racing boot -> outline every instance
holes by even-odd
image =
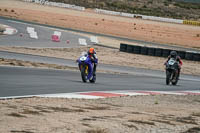
[[[179,68],[177,75],[177,79],[179,80],[180,73],[180,69]]]
[[[98,65],[94,64],[93,73],[93,77],[97,78],[96,77],[96,66]]]

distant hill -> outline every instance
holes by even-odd
[[[200,0],[49,0],[49,1],[66,3],[69,4],[74,4],[80,6],[82,6],[88,8],[96,8],[121,12],[125,12],[129,13],[147,15],[151,16],[155,16],[180,19],[196,20],[200,21]]]
[[[195,3],[200,3],[200,0],[175,0],[178,2],[182,2]]]

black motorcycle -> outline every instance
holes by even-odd
[[[168,86],[171,82],[172,85],[176,85],[178,81],[178,67],[179,65],[177,61],[175,60],[177,59],[171,58],[166,64],[166,83]]]

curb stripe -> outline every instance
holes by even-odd
[[[134,96],[139,95],[137,96],[146,95],[200,95],[200,91],[171,91],[173,92],[167,91],[142,91],[128,90],[124,91],[124,90],[122,91],[96,91],[84,92],[66,93],[48,94],[36,95],[32,95],[18,96],[0,97],[0,101],[2,99],[9,99],[26,98],[36,97],[53,98],[69,98],[86,99],[93,99],[108,98],[113,97],[130,96]]]
[[[184,94],[187,95],[200,95],[200,93],[196,92],[179,92]]]

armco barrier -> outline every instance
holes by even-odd
[[[154,56],[161,57],[167,57],[169,56],[171,51],[173,50],[169,49],[166,49],[150,47],[134,45],[130,45],[122,43],[120,45],[120,51],[125,52],[138,54]],[[187,51],[183,51],[175,50],[181,58],[182,59],[184,59],[194,61],[200,61],[200,52],[198,53],[199,52]]]

